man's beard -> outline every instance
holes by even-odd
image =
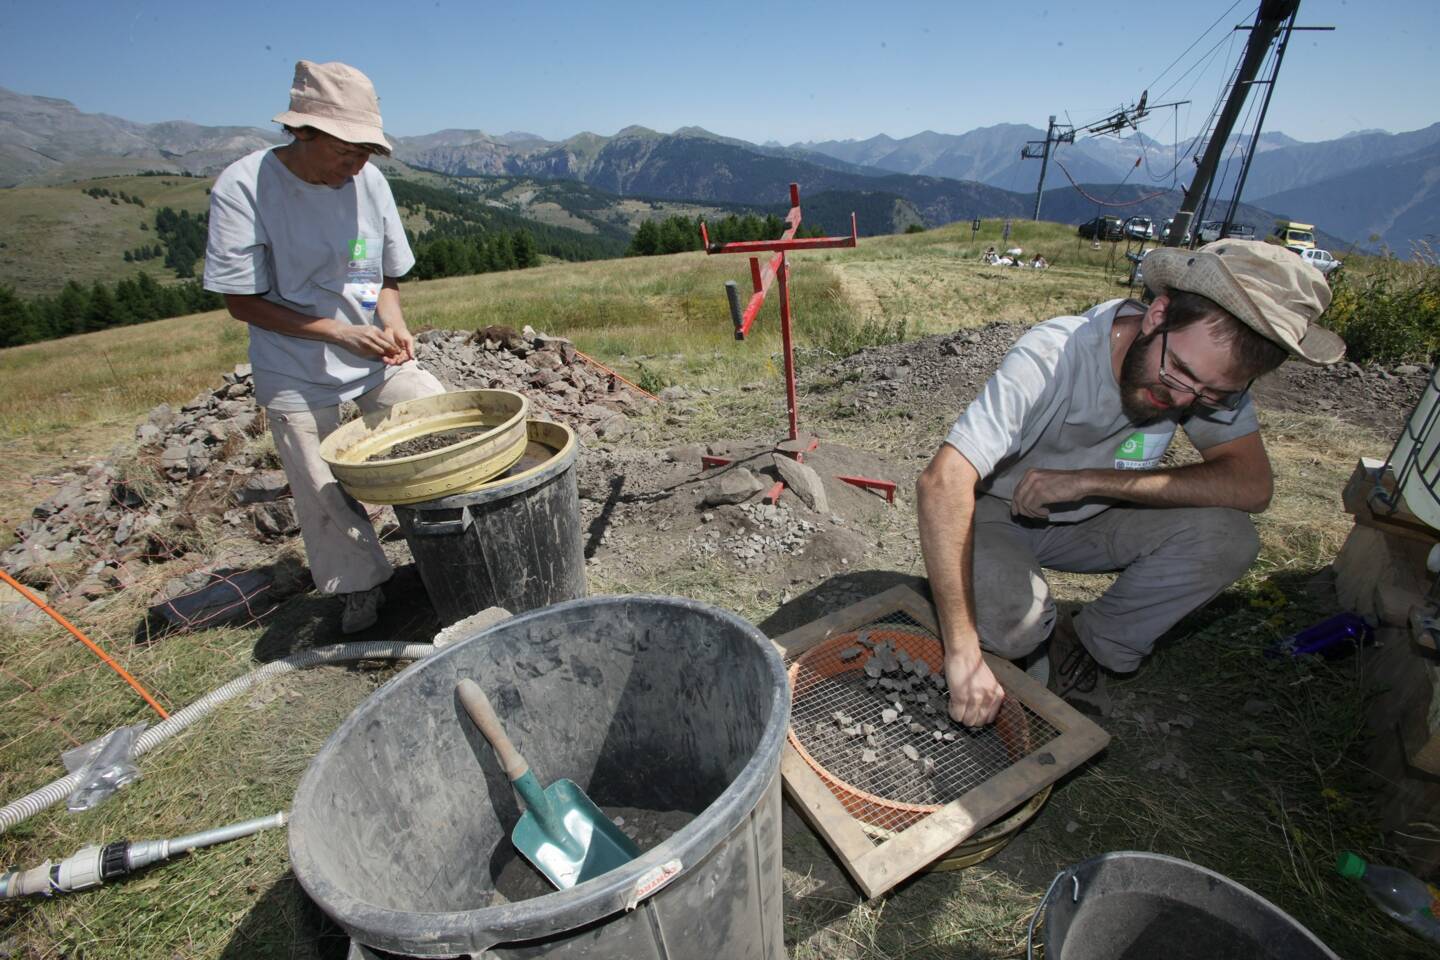
[[[1172,393],[1162,385],[1148,379],[1146,375],[1148,345],[1159,336],[1158,332],[1138,335],[1128,348],[1122,361],[1119,382],[1122,410],[1129,419],[1137,425],[1144,425],[1165,418],[1176,419],[1184,407],[1175,406]],[[1163,409],[1156,407],[1151,400],[1151,392],[1157,399],[1172,405]]]

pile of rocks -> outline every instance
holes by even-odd
[[[118,449],[107,461],[53,479],[60,489],[14,529],[18,542],[0,554],[0,567],[25,583],[71,599],[71,609],[134,583],[146,564],[171,559],[186,552],[186,533],[208,518],[259,546],[298,532],[287,482],[271,455],[248,441],[265,430],[264,412],[255,402],[252,369],[243,363],[225,375],[219,388],[200,394],[177,410],[166,404],[155,407],[136,429],[137,450]],[[628,412],[648,402],[580,358],[568,340],[504,327],[490,327],[475,333],[433,330],[418,336],[417,359],[453,389],[512,389],[529,396],[535,416],[566,422],[586,441],[600,435],[611,439],[629,432]]]
[[[799,517],[784,503],[743,503],[738,509],[756,529],[750,530],[743,527],[726,537],[718,528],[691,535],[690,544],[692,557],[709,558],[723,553],[746,567],[762,565],[767,558],[803,555],[807,544],[819,527],[816,523]],[[701,514],[702,525],[713,523],[716,515],[712,510]]]
[[[417,361],[454,389],[503,389],[521,392],[529,398],[533,416],[562,421],[578,431],[582,442],[597,436],[614,439],[629,433],[630,424],[626,414],[651,401],[641,398],[620,381],[580,358],[570,340],[539,334],[527,325],[520,332],[506,326],[490,326],[474,332],[430,330],[417,335]]]
[[[258,538],[282,536],[296,529],[292,510],[276,501],[289,491],[282,472],[264,469],[247,442],[264,428],[263,412],[255,405],[250,365],[237,365],[217,389],[200,394],[177,410],[165,403],[154,408],[136,430],[137,450],[132,454],[119,448],[111,457],[88,468],[54,478],[60,490],[34,508],[30,517],[15,528],[18,542],[0,554],[0,566],[21,581],[38,588],[57,588],[73,609],[134,583],[150,563],[172,559],[187,552],[186,536],[204,516],[217,516],[233,527],[249,526]],[[76,575],[76,563],[86,564]]]

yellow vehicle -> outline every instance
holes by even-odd
[[[1291,220],[1277,220],[1273,235],[1281,244],[1298,253],[1308,249],[1315,249],[1314,225]]]

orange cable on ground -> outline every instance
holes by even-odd
[[[23,586],[5,571],[0,570],[0,577],[27,599],[51,617],[83,643],[131,686],[162,719],[168,719],[169,714],[137,680],[106,652],[82,633],[63,616],[53,609]]]
[[[621,381],[645,396],[657,402],[663,402],[656,396],[645,390],[577,349],[573,352],[583,360],[597,367],[601,370]]]

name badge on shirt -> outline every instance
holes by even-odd
[[[366,314],[373,312],[378,302],[378,297],[383,278],[381,257],[382,245],[378,240],[361,236],[350,242],[348,251],[345,294],[355,299]]]
[[[1147,433],[1143,431],[1136,431],[1124,438],[1115,451],[1114,468],[1118,470],[1148,470],[1158,466],[1172,439],[1174,431],[1173,427],[1164,433]]]

